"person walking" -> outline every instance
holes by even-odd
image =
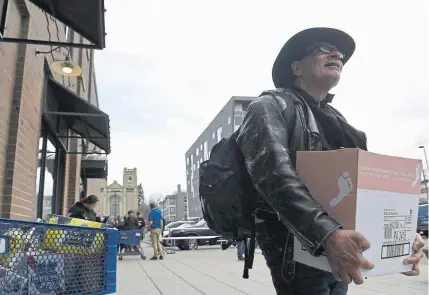
[[[151,212],[150,210],[149,217],[150,227],[151,239],[153,247],[154,253],[153,257],[149,260],[158,260],[158,255],[160,260],[164,259],[163,258],[163,253],[162,248],[160,244],[161,230],[163,227],[163,219],[162,214],[160,210],[156,209],[156,205],[152,202],[150,205]]]
[[[339,82],[344,66],[354,53],[355,43],[351,36],[344,32],[333,28],[311,28],[297,33],[286,42],[275,60],[272,71],[272,75],[276,90],[265,92],[251,103],[242,124],[236,141],[240,149],[253,183],[260,195],[256,216],[256,237],[271,273],[273,283],[278,295],[345,295],[351,282],[361,285],[364,281],[361,269],[371,269],[375,266],[363,256],[363,252],[370,247],[370,243],[360,232],[343,229],[341,223],[330,216],[314,198],[299,176],[295,168],[297,151],[306,150],[316,151],[335,150],[343,148],[359,148],[367,151],[367,139],[365,134],[354,127],[330,104],[334,96],[329,93]],[[313,256],[326,255],[333,273],[319,270],[293,261],[295,236]],[[418,234],[413,246],[414,255],[403,262],[414,265],[413,270],[405,275],[419,275],[418,264],[422,256],[423,239]]]
[[[237,252],[237,257],[239,261],[243,261],[244,259],[245,252],[246,248],[246,244],[245,244],[246,242],[249,249],[249,239],[244,239],[246,240],[239,241],[238,240],[236,244]]]

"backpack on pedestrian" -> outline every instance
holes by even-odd
[[[258,197],[258,193],[255,188],[249,175],[244,161],[244,157],[236,141],[240,130],[239,128],[228,138],[224,138],[212,148],[209,159],[201,163],[199,171],[199,193],[203,215],[210,229],[223,236],[228,242],[222,245],[222,249],[225,250],[236,241],[240,241],[250,238],[249,248],[245,242],[245,261],[244,265],[243,278],[247,279],[249,276],[249,269],[252,269],[256,244],[255,219]],[[287,104],[291,106],[284,110],[289,113],[285,116],[287,129],[292,131],[295,114],[295,108],[290,98],[277,92],[268,91],[261,94],[273,96],[278,102],[279,99],[286,100]]]

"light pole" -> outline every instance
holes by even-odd
[[[423,149],[424,155],[425,156],[426,168],[429,169],[428,160],[425,148],[423,145],[418,147],[421,149]]]
[[[424,169],[423,168],[422,166],[423,180],[425,185],[426,195],[429,200],[429,194],[428,190],[427,181]],[[426,165],[426,169],[429,169],[428,160],[425,148],[422,144],[421,146],[418,147],[421,149],[423,149],[424,154],[425,158]]]

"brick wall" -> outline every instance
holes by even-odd
[[[25,219],[33,219],[35,214],[36,184],[38,161],[37,159],[41,125],[41,109],[43,98],[43,90],[45,78],[44,63],[50,64],[56,60],[64,60],[68,53],[67,49],[61,48],[49,54],[35,55],[35,50],[48,51],[54,48],[50,46],[33,45],[6,43],[0,43],[0,91],[1,95],[0,100],[0,211],[2,217]],[[65,41],[65,26],[26,0],[10,0],[7,18],[7,24],[6,36],[11,37]],[[54,78],[71,90],[80,94],[83,98],[88,99],[89,70],[92,66],[86,56],[86,49],[73,48],[71,52],[73,62],[80,64],[84,70],[83,81],[85,87],[81,87],[79,80],[75,77],[66,77],[53,73]],[[80,157],[75,155],[67,155],[66,164],[65,184],[63,210],[67,210],[69,206],[75,202],[79,195]],[[75,150],[79,148],[76,140],[70,142],[69,149]],[[73,40],[81,40],[79,34],[72,34]]]

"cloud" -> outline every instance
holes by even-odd
[[[328,3],[319,1],[302,1],[298,3],[287,1],[231,1],[221,0],[214,2],[185,0],[171,1],[106,0],[107,49],[96,53],[96,67],[101,108],[110,114],[112,129],[112,153],[109,157],[109,179],[122,179],[122,167],[136,167],[147,194],[172,193],[178,183],[186,183],[184,154],[232,95],[257,96],[264,90],[272,88],[271,73],[272,64],[280,48],[289,37],[300,30],[314,26],[330,26],[345,30],[353,36],[357,44],[356,52],[344,69],[341,84],[333,90],[336,94],[333,104],[357,127],[367,132],[369,149],[379,153],[418,158],[422,158],[422,151],[417,148],[422,143],[428,144],[429,38],[427,11],[428,3],[422,0],[410,0],[405,6],[402,2],[372,1],[370,8],[360,2],[332,1]]]

